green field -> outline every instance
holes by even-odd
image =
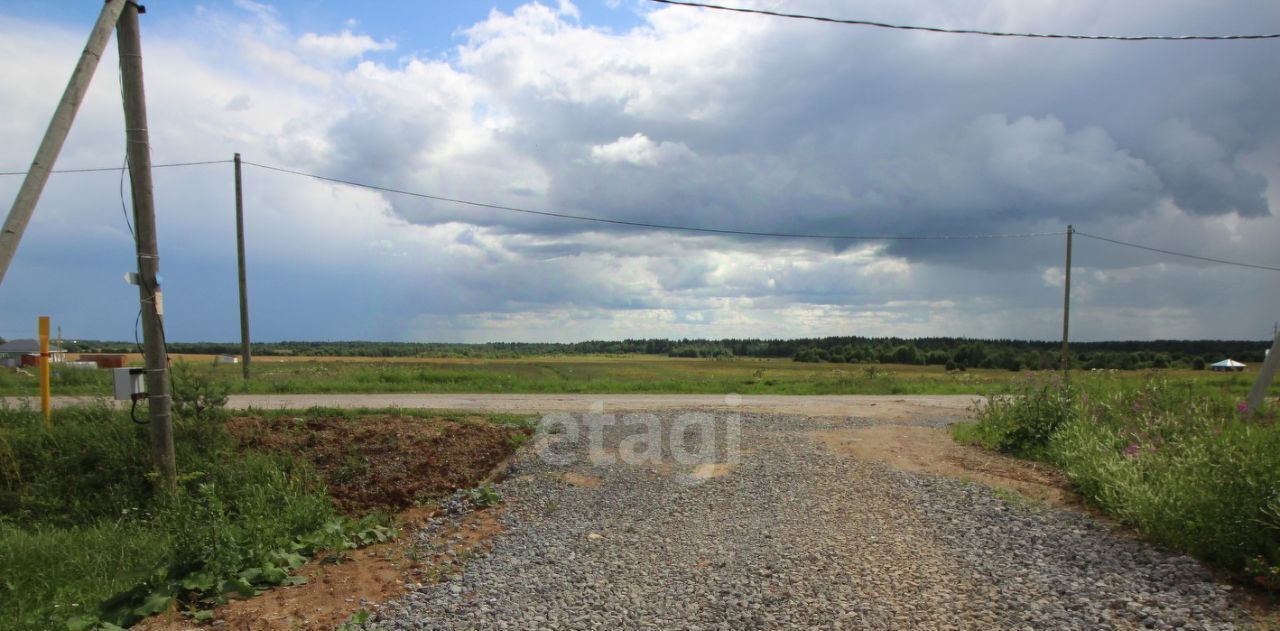
[[[244,382],[239,365],[215,366],[210,356],[184,355],[173,358],[196,372],[227,383],[232,393],[277,394],[368,393],[606,393],[705,394],[985,394],[1002,392],[1012,380],[1026,373],[992,369],[947,372],[942,366],[812,363],[780,359],[689,359],[650,355],[533,357],[510,359],[261,358],[253,360],[253,379]],[[1152,373],[1218,392],[1245,392],[1252,382],[1253,373],[1224,374],[1179,369],[1151,371],[1098,371],[1118,381],[1137,381]],[[110,395],[110,371],[54,368],[54,395]],[[0,395],[32,396],[38,393],[37,379],[32,375],[0,370]]]

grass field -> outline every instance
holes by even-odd
[[[173,361],[186,363],[193,371],[228,383],[232,393],[276,394],[371,393],[560,393],[819,394],[949,394],[998,393],[1022,373],[985,369],[948,373],[940,366],[805,363],[782,359],[686,359],[661,356],[564,356],[505,359],[260,358],[253,361],[253,378],[245,383],[238,365],[215,366],[211,356],[174,356]],[[68,395],[110,395],[110,371],[55,368],[54,393]],[[1224,374],[1185,370],[1163,370],[1159,373],[1173,380],[1217,391],[1246,392],[1254,376],[1250,373]],[[37,381],[33,375],[0,371],[0,395],[37,395]],[[1141,379],[1145,372],[1107,372],[1120,381]]]

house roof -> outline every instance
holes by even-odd
[[[1238,362],[1228,358],[1216,363],[1212,364],[1213,367],[1245,367],[1245,364]]]
[[[40,344],[38,340],[32,339],[18,339],[8,341],[0,345],[0,353],[7,353],[11,354],[22,353],[40,353]],[[64,349],[55,348],[51,343],[50,352],[64,352]]]

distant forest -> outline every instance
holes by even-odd
[[[1057,368],[1060,355],[1060,342],[953,338],[871,338],[854,336],[782,340],[740,339],[636,339],[566,343],[487,343],[479,344],[340,341],[313,342],[291,341],[252,344],[254,356],[481,358],[514,358],[555,355],[664,355],[672,357],[718,359],[735,358],[788,358],[803,362],[908,364],[945,366],[953,371],[969,368],[993,368],[1013,370]],[[1072,367],[1129,370],[1155,368],[1180,368],[1203,369],[1206,365],[1228,358],[1247,363],[1262,361],[1269,341],[1181,340],[1146,341],[1080,342],[1071,344]],[[239,354],[239,343],[170,343],[170,352],[204,354]],[[80,341],[66,344],[70,352],[135,352],[135,343]]]

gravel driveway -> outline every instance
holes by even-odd
[[[989,489],[953,479],[900,472],[885,465],[822,452],[805,434],[816,429],[865,426],[872,421],[759,414],[703,414],[717,438],[702,465],[677,462],[691,443],[677,442],[704,435],[685,412],[656,411],[664,444],[660,461],[635,464],[592,462],[591,452],[617,460],[619,441],[634,441],[645,426],[620,424],[594,435],[583,427],[544,436],[545,450],[529,449],[500,488],[505,497],[506,532],[498,537],[490,554],[471,560],[463,574],[380,606],[366,629],[1041,629],[1149,628],[1231,629],[1238,623],[1223,590],[1191,559],[1164,554],[1078,514],[1006,502]]]

